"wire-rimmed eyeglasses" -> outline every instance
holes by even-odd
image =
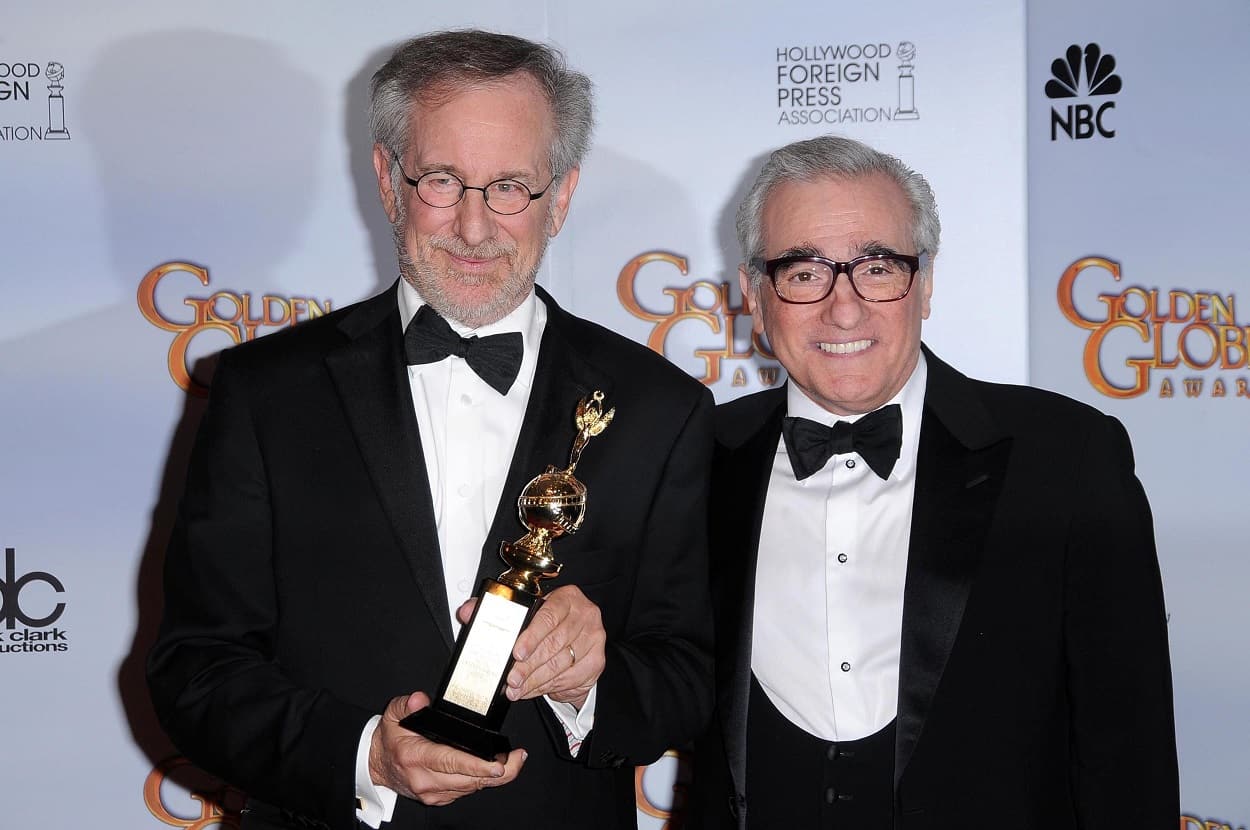
[[[526,185],[514,179],[498,179],[480,187],[466,185],[458,176],[450,172],[437,170],[427,172],[415,179],[409,176],[395,156],[396,163],[405,181],[415,189],[418,197],[427,205],[437,208],[451,208],[462,200],[466,191],[475,190],[482,193],[487,207],[499,215],[513,215],[524,211],[530,203],[542,197],[554,182],[554,177],[547,187],[537,193],[532,193]]]

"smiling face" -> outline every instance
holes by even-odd
[[[765,275],[756,291],[745,268],[740,270],[740,282],[752,314],[755,332],[766,334],[773,351],[793,381],[807,396],[834,414],[851,415],[872,411],[890,400],[904,385],[918,362],[922,319],[928,318],[932,281],[927,271],[918,272],[908,296],[895,302],[873,303],[857,298],[846,275],[841,273],[829,298],[803,306],[782,301]],[[885,175],[873,174],[857,178],[781,182],[770,191],[760,219],[765,260],[788,254],[814,254],[843,262],[868,253],[916,254],[911,233],[911,211],[902,189]]]
[[[497,321],[517,307],[531,291],[547,242],[562,227],[578,177],[578,169],[571,170],[521,213],[503,216],[488,209],[480,191],[466,191],[460,203],[448,208],[434,208],[421,201],[414,188],[401,179],[398,193],[392,188],[389,148],[374,147],[374,163],[381,199],[393,226],[401,273],[441,315],[476,328]],[[467,185],[479,187],[500,179],[514,179],[536,193],[547,187],[551,177],[548,155],[555,132],[550,105],[536,83],[528,76],[521,74],[462,88],[434,104],[414,103],[409,121],[409,147],[401,162],[405,173],[414,179],[435,170],[453,173]]]

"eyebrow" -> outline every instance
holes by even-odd
[[[792,256],[817,256],[824,257],[823,253],[810,243],[801,243],[785,249],[778,254],[776,258]]]
[[[869,240],[856,246],[854,257],[870,255],[892,255],[902,253],[896,249],[877,240]],[[810,242],[803,242],[786,248],[778,254],[777,258],[788,256],[815,256],[830,259],[816,246]]]
[[[455,165],[447,163],[433,162],[428,164],[418,165],[414,178],[418,178],[422,175],[432,172],[445,172],[453,174],[464,181],[467,175]],[[504,180],[513,180],[525,183],[538,181],[537,176],[530,172],[516,168],[506,170],[491,178],[486,183]]]
[[[888,255],[901,254],[902,252],[892,246],[883,243],[875,240],[869,240],[859,246],[860,255]]]

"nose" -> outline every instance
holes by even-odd
[[[484,189],[466,187],[461,200],[452,208],[456,211],[455,224],[455,231],[469,246],[477,245],[494,237],[496,230],[495,213],[486,205]]]
[[[849,273],[840,273],[835,276],[834,286],[829,296],[822,301],[821,318],[823,323],[841,329],[852,329],[862,322],[866,313],[865,302],[854,293]]]

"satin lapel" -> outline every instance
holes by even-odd
[[[737,794],[746,791],[746,764],[747,718],[750,688],[753,611],[758,551],[765,502],[785,409],[785,394],[778,396],[778,406],[767,417],[758,431],[735,450],[721,450],[727,455],[714,474],[714,481],[729,483],[724,487],[713,486],[719,491],[714,510],[720,525],[711,535],[718,541],[711,551],[713,590],[717,604],[725,610],[725,629],[717,635],[717,688],[722,697],[718,704],[727,762]]]
[[[929,375],[919,446],[903,612],[896,742],[895,781],[896,787],[916,746],[958,632],[1006,470],[1011,441],[999,432],[975,395],[970,381],[927,352]]]
[[[579,349],[567,338],[568,316],[542,289],[537,291],[547,307],[548,315],[541,342],[538,361],[526,411],[505,483],[488,535],[484,541],[477,579],[497,576],[505,567],[499,555],[499,543],[519,539],[526,532],[517,515],[517,500],[526,484],[550,465],[565,468],[576,432],[574,420],[577,403],[597,390],[604,392],[606,406],[611,406],[611,380],[605,373],[582,358]]]
[[[337,387],[366,466],[412,572],[414,580],[449,651],[453,644],[436,525],[421,442],[412,404],[401,335],[400,319],[394,290],[365,302],[339,325],[350,342],[326,356],[326,364]]]

